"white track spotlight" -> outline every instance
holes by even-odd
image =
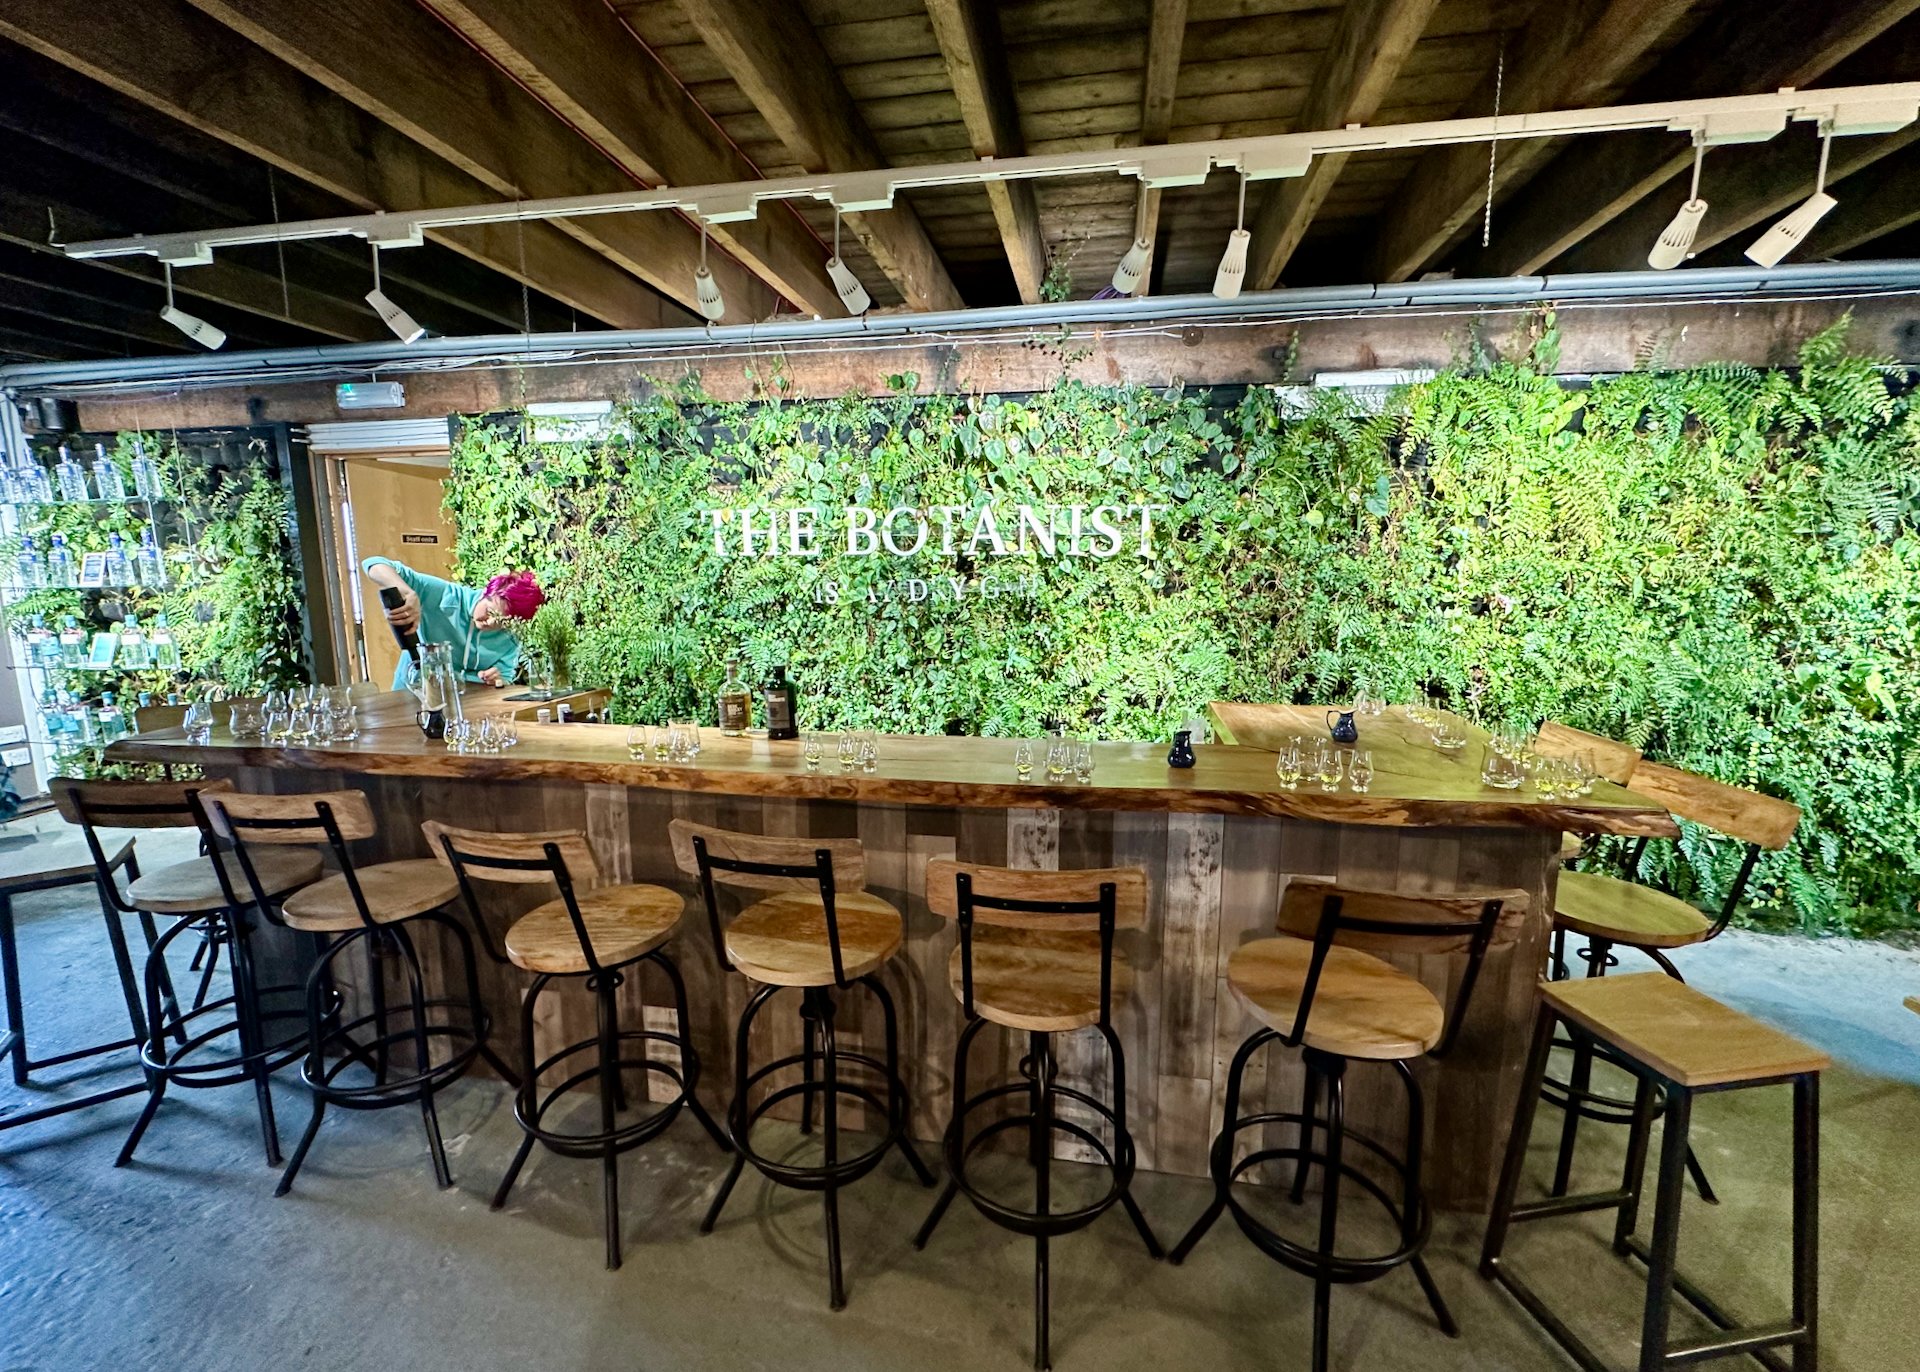
[[[725,313],[725,304],[719,288],[707,267],[707,249],[708,229],[704,218],[701,222],[700,263],[695,275],[696,305],[699,314],[710,322],[719,322]]]
[[[1153,244],[1149,239],[1137,238],[1123,256],[1116,268],[1112,278],[1112,288],[1120,294],[1130,296],[1137,293],[1150,264]]]
[[[1821,128],[1822,143],[1815,190],[1809,198],[1777,221],[1745,251],[1745,256],[1760,266],[1771,268],[1802,244],[1815,225],[1838,204],[1837,200],[1824,192],[1832,134],[1830,126],[1823,124]]]
[[[191,340],[210,350],[218,349],[225,343],[227,335],[214,325],[175,306],[171,263],[165,266],[166,303],[159,315],[162,319],[182,332]]]
[[[373,270],[373,287],[365,297],[384,323],[402,343],[410,344],[425,336],[426,330],[412,316],[385,294],[381,286],[380,269],[380,248],[376,245],[372,248]]]
[[[1240,175],[1239,196],[1236,225],[1230,236],[1228,245],[1219,265],[1213,285],[1213,294],[1220,299],[1234,299],[1240,295],[1245,275],[1251,234],[1244,228],[1244,218],[1247,178],[1244,172]]]
[[[1674,268],[1691,255],[1692,247],[1708,205],[1700,196],[1700,184],[1705,145],[1697,133],[1690,195],[1660,235],[1648,256],[1648,264],[1652,269],[1665,270]]]
[[[828,274],[849,314],[853,316],[863,316],[872,306],[871,297],[854,273],[844,264],[840,254],[841,211],[835,209],[833,254],[825,264]]]

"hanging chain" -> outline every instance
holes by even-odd
[[[1481,244],[1484,250],[1490,244],[1492,203],[1495,186],[1495,174],[1498,139],[1489,139],[1486,193],[1483,212],[1483,224]],[[1501,112],[1504,75],[1505,42],[1504,37],[1498,53],[1496,69],[1496,85],[1492,112],[1496,125]]]

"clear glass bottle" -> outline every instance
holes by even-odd
[[[116,531],[110,534],[105,563],[104,584],[109,587],[129,587],[132,583],[132,566],[126,551],[124,537]]]
[[[135,584],[151,588],[162,588],[167,584],[164,565],[151,524],[141,528],[140,543],[134,554]]]
[[[143,443],[136,441],[134,445],[134,456],[130,464],[136,497],[150,501],[164,498],[161,486],[161,476],[158,464],[146,454]]]
[[[104,443],[96,443],[96,457],[92,464],[95,489],[100,500],[124,500],[126,496],[125,486],[117,465],[108,454]]]
[[[743,736],[751,726],[752,712],[752,698],[750,690],[740,674],[740,658],[729,659],[726,677],[719,693],[718,723],[724,736],[733,737]]]
[[[26,656],[29,663],[36,666],[57,665],[59,651],[57,638],[45,625],[43,615],[33,615],[25,631],[25,642]]]
[[[77,570],[74,559],[67,547],[64,535],[56,532],[51,537],[47,558],[47,581],[49,585],[62,588],[71,588],[77,585]]]
[[[116,668],[144,668],[152,665],[151,649],[145,636],[139,628],[137,615],[128,613],[118,635],[114,664]]]
[[[88,633],[78,625],[74,615],[65,615],[58,638],[62,665],[69,668],[83,668],[87,659]]]
[[[47,468],[28,451],[14,472],[22,504],[51,504],[54,500],[51,478]]]
[[[169,627],[166,613],[162,611],[157,613],[155,624],[148,637],[148,650],[152,666],[169,671],[178,671],[182,664],[179,649]]]
[[[128,730],[125,716],[116,702],[114,694],[106,691],[102,697],[102,704],[98,714],[96,739],[87,741],[92,742],[109,743],[124,736]]]
[[[762,690],[763,718],[768,740],[788,740],[798,738],[795,685],[787,678],[785,665],[776,665]]]
[[[59,447],[59,460],[55,469],[60,491],[60,497],[63,501],[81,503],[88,502],[90,495],[84,467],[73,458],[66,444]]]
[[[22,547],[17,559],[17,577],[19,588],[23,590],[33,590],[42,587],[46,580],[46,565],[43,557],[36,549],[31,535],[22,538]]]

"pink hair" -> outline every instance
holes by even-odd
[[[530,620],[547,598],[531,571],[502,573],[490,579],[484,588],[483,597],[501,600],[507,617]]]

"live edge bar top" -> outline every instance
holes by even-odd
[[[521,724],[518,745],[500,755],[457,754],[423,736],[414,723],[410,696],[389,693],[362,697],[362,728],[357,741],[316,747],[286,747],[234,740],[221,724],[206,745],[190,744],[176,728],[120,740],[107,749],[108,760],[200,765],[215,770],[244,767],[511,782],[520,777],[728,795],[951,807],[1153,811],[1263,816],[1376,826],[1529,828],[1591,834],[1675,836],[1675,822],[1660,804],[1605,781],[1577,801],[1556,801],[1485,787],[1478,779],[1484,736],[1473,730],[1466,748],[1450,754],[1433,747],[1424,730],[1395,710],[1360,721],[1360,746],[1373,750],[1376,773],[1368,793],[1325,792],[1311,779],[1288,791],[1277,780],[1273,747],[1294,733],[1313,738],[1325,734],[1324,709],[1283,705],[1216,703],[1211,709],[1223,743],[1198,747],[1193,769],[1168,768],[1165,743],[1096,743],[1090,783],[1016,779],[1013,738],[885,736],[875,772],[842,772],[830,747],[816,772],[807,770],[799,743],[702,731],[702,749],[692,765],[630,760],[626,750],[626,725]],[[469,717],[516,708],[505,703],[506,692],[476,689],[462,699]]]

